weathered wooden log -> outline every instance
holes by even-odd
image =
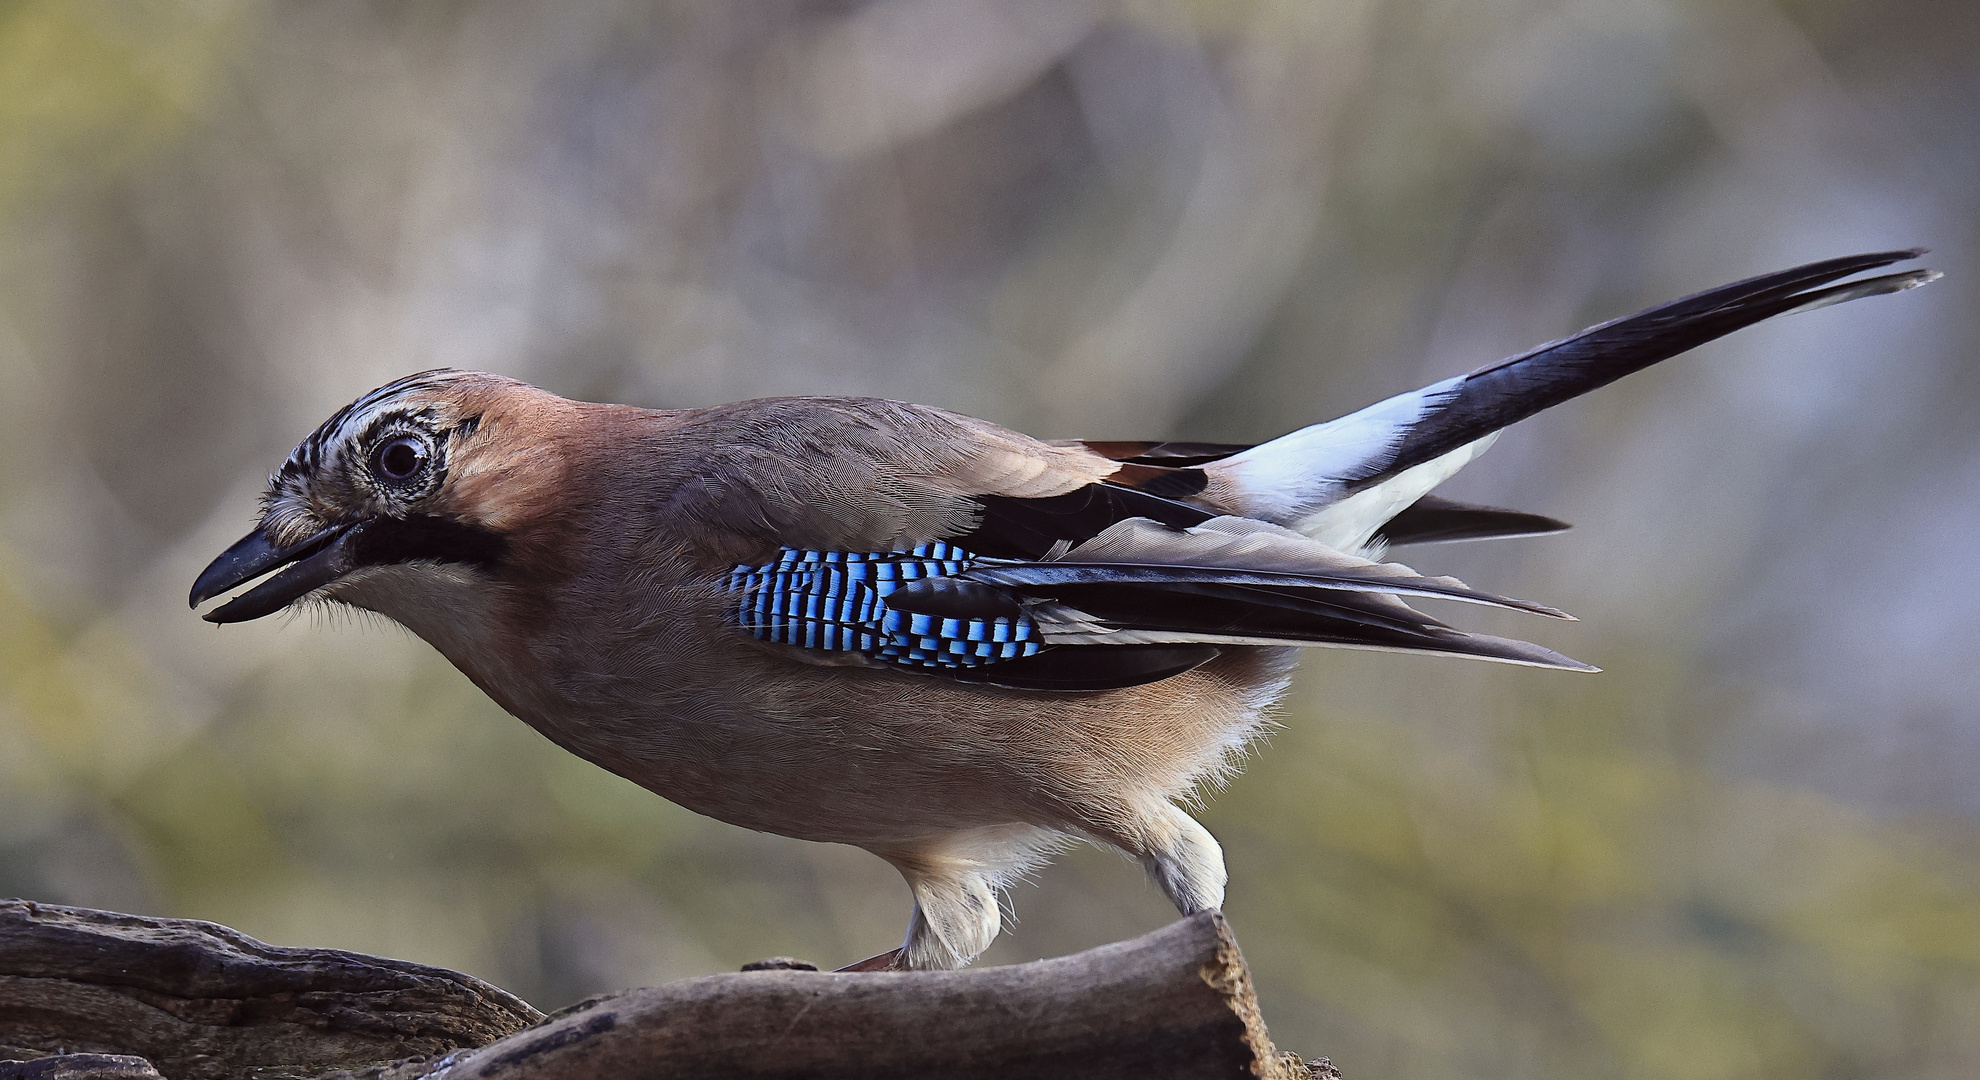
[[[164,1080],[148,1060],[136,1056],[81,1053],[42,1057],[27,1061],[0,1060],[0,1080]]]
[[[169,1080],[251,1076],[264,1080],[561,1080],[753,1077],[899,1077],[1298,1078],[1335,1075],[1328,1066],[1277,1052],[1268,1039],[1239,948],[1220,914],[1201,914],[1131,941],[1053,960],[952,972],[831,974],[779,965],[591,999],[547,1018],[499,989],[452,972],[340,951],[275,948],[213,924],[0,901],[0,1058],[12,1047],[143,1055]],[[43,1058],[12,1067],[37,1080],[142,1078],[143,1060]]]
[[[285,1066],[292,1076],[480,1046],[541,1021],[544,1014],[497,987],[452,971],[339,950],[274,947],[212,922],[144,917],[14,900],[0,901],[0,1046],[47,1053],[57,1050],[141,1055],[172,1080],[233,1080],[258,1067]]]
[[[1294,1078],[1315,1076],[1314,1069],[1270,1044],[1240,951],[1221,914],[1205,913],[1133,940],[1057,959],[964,971],[856,974],[777,969],[696,978],[582,1002],[529,1031],[433,1062],[365,1075],[363,1080],[407,1080],[444,1075],[446,1080],[558,1080],[696,1078],[990,1078],[1165,1080],[1169,1078]]]

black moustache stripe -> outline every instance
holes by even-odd
[[[355,566],[380,566],[419,561],[429,561],[472,566],[491,571],[500,564],[507,544],[501,535],[485,528],[433,516],[415,516],[404,519],[383,518],[367,524],[353,538],[352,560]]]

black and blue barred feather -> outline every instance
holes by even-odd
[[[1008,612],[954,617],[891,608],[886,599],[897,589],[912,582],[957,576],[988,560],[939,540],[902,553],[832,552],[783,548],[774,562],[759,566],[739,565],[731,571],[726,584],[738,595],[736,613],[740,626],[760,640],[814,649],[851,652],[908,667],[941,670],[965,669],[1033,656],[1044,647],[1037,626],[1014,603]]]

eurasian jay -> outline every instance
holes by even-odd
[[[1835,259],[1742,281],[1642,312],[1253,447],[1171,442],[1047,442],[942,409],[868,398],[787,397],[668,412],[572,401],[499,375],[439,369],[402,378],[352,401],[302,442],[269,480],[258,526],[198,576],[193,606],[275,571],[274,575],[203,618],[232,624],[314,601],[350,605],[395,619],[438,649],[495,701],[560,746],[690,809],[751,829],[866,848],[899,869],[915,899],[905,944],[855,968],[952,968],[969,962],[999,933],[999,890],[1076,838],[1113,846],[1137,858],[1183,914],[1221,906],[1227,876],[1218,842],[1177,804],[1202,782],[1233,773],[1303,645],[1425,652],[1587,672],[1595,669],[1535,644],[1465,632],[1411,608],[1405,599],[1459,600],[1565,619],[1564,613],[1379,560],[1391,545],[1547,533],[1567,527],[1547,517],[1452,502],[1428,494],[1518,420],[1761,319],[1925,284],[1930,270],[1842,280],[1923,253],[1901,250]]]

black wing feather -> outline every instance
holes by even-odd
[[[1174,441],[1114,441],[1080,440],[1076,444],[1116,461],[1131,464],[1176,468],[1196,467],[1226,458],[1252,448],[1253,444],[1230,444]]]
[[[986,683],[1010,688],[1062,692],[1092,692],[1140,685],[1179,675],[1217,657],[1221,650],[1212,645],[1185,644],[1096,647],[1057,647],[1023,659],[946,673],[957,681]]]
[[[1090,484],[1063,495],[1038,498],[1019,498],[991,495],[977,497],[983,514],[975,528],[952,541],[977,554],[997,558],[1023,560],[1044,558],[1057,544],[1079,544],[1129,518],[1147,518],[1175,528],[1188,528],[1210,519],[1214,514],[1199,507],[1136,489],[1103,482]]]
[[[990,617],[1019,609],[1040,617],[1047,608],[1071,608],[1108,636],[1118,630],[1126,643],[1056,643],[1038,655],[944,674],[952,678],[1040,690],[1099,690],[1140,684],[1172,676],[1213,658],[1223,646],[1270,643],[1334,645],[1462,655],[1560,667],[1584,666],[1536,645],[1463,632],[1396,601],[1400,593],[1492,604],[1562,618],[1565,614],[1544,606],[1475,592],[1447,579],[1198,566],[1055,560],[981,564],[954,576],[899,585],[888,597],[889,606],[904,612],[962,619]],[[1147,634],[1232,639],[1146,642]]]
[[[1197,566],[1052,561],[1011,566],[990,565],[966,571],[956,577],[967,581],[1014,587],[1024,591],[1051,590],[1074,586],[1101,584],[1161,589],[1188,584],[1225,585],[1272,589],[1370,594],[1384,596],[1400,593],[1487,604],[1563,619],[1567,613],[1539,604],[1480,592],[1443,580],[1423,577],[1375,578],[1312,571],[1296,573]],[[921,611],[915,600],[929,583],[918,583],[897,589],[889,599],[890,605],[906,611]]]

